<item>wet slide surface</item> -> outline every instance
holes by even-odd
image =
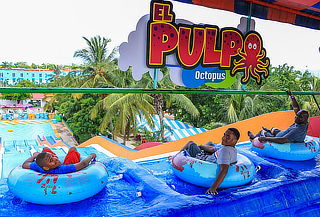
[[[239,152],[249,157],[256,165],[260,165],[262,169],[257,174],[256,178],[249,185],[225,189],[221,189],[219,195],[205,195],[205,188],[195,186],[178,179],[173,173],[167,158],[145,161],[137,163],[123,157],[108,157],[99,152],[98,158],[109,170],[110,177],[106,188],[96,195],[85,200],[71,204],[46,206],[33,204],[23,201],[11,194],[8,190],[5,179],[0,179],[0,216],[110,216],[231,216],[320,216],[320,172],[318,168],[320,164],[319,156],[315,159],[303,163],[291,162],[285,162],[278,160],[263,158],[251,152],[249,144],[245,144],[238,148]],[[91,152],[97,152],[94,148],[80,148],[81,155]]]
[[[266,216],[304,216],[320,216],[320,158],[318,154],[315,159],[302,162],[291,162],[262,157],[250,150],[251,144],[243,143],[237,146],[238,152],[250,158],[255,165],[261,167],[252,183],[248,185],[220,190],[218,195],[205,195],[205,188],[195,186],[178,179],[173,173],[168,158],[162,158],[137,162],[121,157],[110,157],[92,147],[79,147],[80,154],[84,156],[92,152],[98,153],[98,159],[108,168],[110,177],[106,188],[96,195],[86,200],[70,204],[50,206],[32,204],[22,201],[10,193],[6,184],[6,179],[0,179],[0,216],[188,216]],[[146,150],[133,151],[118,145],[123,150],[128,150],[128,153],[139,153]],[[191,139],[197,142],[205,141],[197,137]],[[166,151],[179,149],[179,145]],[[149,155],[139,155],[140,159]],[[269,127],[267,124],[262,126]],[[165,152],[157,152],[157,154]]]

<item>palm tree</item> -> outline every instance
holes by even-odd
[[[153,98],[146,94],[108,94],[95,105],[91,112],[91,118],[94,119],[98,116],[99,113],[104,112],[104,116],[101,122],[100,127],[100,131],[103,132],[107,127],[112,133],[114,138],[123,134],[123,138],[124,144],[128,139],[130,134],[133,132],[136,125],[136,116],[139,115],[144,117],[147,121],[152,122],[152,116],[155,112],[152,102],[153,102]],[[123,72],[119,70],[114,70],[110,77],[109,77],[112,82],[113,87],[119,88],[128,87],[135,87],[136,83],[133,79],[130,71]]]
[[[319,96],[317,99],[317,96],[308,96],[302,103],[302,108],[310,112],[310,115],[316,115],[320,113]],[[308,87],[308,89],[306,90],[313,91],[320,91],[320,80],[319,78],[315,76],[311,76],[305,83]],[[301,90],[305,90],[307,89],[303,89]]]
[[[258,95],[254,96],[240,95],[234,94],[229,96],[224,100],[222,102],[221,108],[221,112],[219,113],[220,119],[222,123],[234,123],[257,115],[265,112],[264,108],[260,107],[262,101],[274,100],[274,96],[263,96],[263,98]],[[232,85],[231,89],[235,89],[240,90],[242,85],[240,82],[240,78],[237,78],[237,81]],[[268,85],[264,85],[260,87],[261,91],[268,89]]]
[[[123,135],[123,139],[124,143],[128,140],[129,135],[133,132],[134,126],[136,126],[136,115],[139,114],[143,115],[149,122],[152,118],[151,114],[155,112],[152,103],[152,99],[149,95],[135,94],[110,94],[96,104],[93,109],[91,115],[92,118],[95,118],[102,109],[105,113],[100,125],[100,131],[102,131],[108,127],[108,126],[112,128],[112,132],[114,137],[121,135]]]
[[[184,109],[189,113],[195,116],[199,115],[199,112],[188,97],[182,94],[169,94],[165,95],[161,94],[111,94],[106,96],[98,102],[92,111],[92,118],[94,118],[101,112],[106,112],[100,126],[100,130],[102,131],[108,127],[114,125],[113,134],[116,136],[122,134],[125,142],[129,134],[134,130],[134,126],[136,126],[136,117],[140,116],[146,119],[146,120],[151,126],[155,125],[152,116],[155,114],[159,114],[161,127],[161,138],[163,138],[164,130],[163,121],[164,113],[164,109],[169,107],[173,104],[180,108]],[[144,74],[140,81],[134,81],[130,69],[125,72],[119,70],[115,70],[110,74],[109,78],[113,85],[113,87],[120,88],[139,88],[143,87],[147,88],[151,88],[153,84],[153,80],[148,74]],[[164,70],[164,78],[159,83],[159,87],[164,88],[176,88],[169,79],[169,75],[168,71]]]
[[[53,68],[53,73],[48,80],[50,82],[54,80],[58,80],[60,78],[61,74],[61,67],[57,65],[52,65],[51,68]]]
[[[85,37],[82,38],[86,41],[88,47],[77,51],[74,53],[74,57],[78,57],[82,59],[86,65],[86,66],[83,72],[83,78],[78,86],[85,88],[90,88],[99,86],[99,82],[100,83],[111,85],[107,77],[109,73],[116,69],[116,65],[113,63],[115,55],[117,51],[117,48],[114,48],[111,53],[108,54],[107,47],[111,40],[100,36],[96,36],[89,39]]]
[[[176,105],[175,106],[185,110],[187,113],[191,114],[194,118],[199,116],[199,112],[192,102],[186,95],[182,94],[165,94],[167,95],[159,94],[151,94],[154,100],[154,108],[156,112],[159,116],[160,122],[160,128],[161,138],[163,138],[164,134],[164,123],[163,125],[164,112],[165,110],[170,108],[174,103]],[[169,69],[167,68],[163,68],[162,70],[163,74],[163,78],[162,80],[158,82],[158,87],[161,89],[175,89],[178,87],[171,81],[170,76]],[[149,76],[147,75],[143,77],[138,84],[147,88],[152,88],[154,80]]]
[[[11,68],[13,64],[10,62],[5,61],[3,62],[2,62],[1,66],[2,64],[2,68]]]

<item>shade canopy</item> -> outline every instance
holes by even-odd
[[[250,7],[251,9],[251,16],[259,18],[293,24],[294,25],[320,30],[320,0],[253,0],[174,0],[177,1],[192,4],[204,6],[212,8],[230,11],[239,14],[249,16],[250,14]]]
[[[167,118],[163,118],[164,130],[164,138],[168,141],[174,141],[180,139],[197,134],[202,133],[207,131],[206,129],[202,128],[196,128],[180,121],[176,120],[171,120]],[[138,129],[143,130],[150,132],[159,132],[161,128],[160,123],[160,119],[159,115],[155,115],[152,117],[154,124],[154,126],[152,126],[146,121],[144,117],[138,116],[136,116],[137,126]]]

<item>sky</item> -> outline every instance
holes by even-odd
[[[74,52],[86,47],[83,37],[92,37],[98,35],[112,39],[109,47],[110,51],[115,47],[128,40],[129,33],[135,30],[138,20],[144,15],[150,13],[150,0],[56,0],[52,1],[46,0],[12,0],[0,2],[1,11],[0,16],[1,23],[0,44],[0,62],[23,62],[39,64],[46,63],[51,63],[59,65],[82,64],[81,59],[73,57]],[[320,31],[278,22],[254,18],[256,25],[255,30],[262,36],[263,42],[272,65],[277,66],[285,63],[300,70],[309,70],[320,74]],[[240,22],[240,15],[230,12],[177,2],[173,1],[173,10],[176,15],[176,19],[185,19],[197,24],[207,24],[216,25],[220,27],[236,27]]]

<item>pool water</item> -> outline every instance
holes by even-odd
[[[36,151],[40,151],[43,147],[38,144],[37,140],[38,136],[53,136],[54,132],[48,120],[22,120],[18,121],[0,121],[0,131],[1,143],[3,147],[3,156],[0,157],[0,178],[5,178],[9,176],[10,171],[18,165],[22,163],[31,156],[31,150]]]
[[[17,140],[26,140],[37,139],[37,135],[44,136],[55,135],[53,130],[48,120],[26,120],[22,121],[1,121],[0,124],[0,132],[1,132],[0,136],[2,139],[2,141]]]

